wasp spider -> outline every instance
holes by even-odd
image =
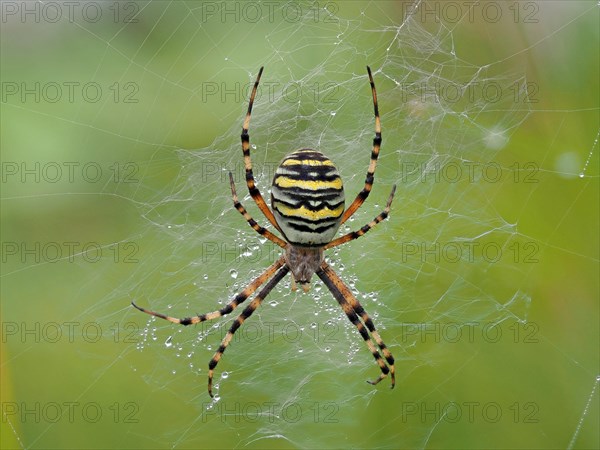
[[[371,191],[382,138],[376,91],[371,71],[367,65],[374,107],[375,125],[375,135],[364,187],[346,210],[342,181],[333,162],[318,151],[306,148],[294,152],[285,157],[276,171],[272,185],[271,201],[272,211],[267,205],[254,180],[250,153],[249,126],[254,99],[263,70],[261,66],[251,94],[248,109],[243,125],[241,139],[245,167],[247,187],[252,198],[273,227],[281,233],[282,239],[258,224],[239,201],[231,172],[229,176],[234,206],[254,230],[283,249],[283,255],[254,280],[228,304],[218,311],[180,319],[147,310],[132,303],[134,307],[143,312],[184,326],[218,318],[228,314],[255,293],[260,286],[267,282],[233,323],[209,364],[208,381],[208,393],[212,397],[212,383],[214,371],[235,332],[254,312],[275,286],[291,271],[292,290],[296,290],[296,283],[308,292],[311,278],[314,273],[324,282],[351,322],[355,325],[382,371],[379,377],[370,383],[374,385],[390,374],[392,389],[395,383],[394,358],[384,343],[369,316],[351,291],[324,259],[324,251],[353,240],[363,235],[388,216],[396,186],[394,185],[383,211],[370,222],[358,230],[333,239],[339,227],[349,219],[363,203]],[[375,340],[385,359],[380,354],[371,337]]]

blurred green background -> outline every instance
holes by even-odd
[[[288,2],[1,2],[2,279],[1,448],[599,448],[598,261],[599,12],[597,1],[516,2]],[[350,200],[362,187],[373,135],[372,107],[365,66],[373,67],[380,103],[384,141],[373,194],[344,231],[359,228],[381,210],[393,183],[399,185],[389,219],[365,236],[328,256],[369,312],[396,358],[397,386],[392,392],[387,379],[375,388],[363,382],[379,372],[361,339],[325,288],[314,279],[312,294],[290,293],[289,279],[274,291],[228,349],[217,369],[218,401],[212,404],[206,392],[206,366],[232,319],[188,329],[152,319],[130,308],[131,300],[177,317],[216,310],[278,256],[278,250],[260,240],[231,206],[226,172],[232,170],[246,206],[260,223],[267,223],[244,193],[239,135],[250,85],[261,65],[266,66],[250,129],[258,183],[266,198],[274,167],[288,151],[307,146],[320,149],[338,165]]]

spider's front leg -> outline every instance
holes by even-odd
[[[378,383],[389,374],[391,378],[391,388],[395,387],[395,375],[394,358],[376,330],[372,321],[351,291],[327,263],[323,261],[320,268],[316,272],[317,276],[322,280],[336,299],[346,314],[349,320],[355,325],[374,357],[381,370],[380,376],[375,381],[369,381],[369,383],[374,385]],[[380,348],[389,366],[384,361],[371,339],[367,330],[368,329]],[[357,315],[360,315],[363,321],[361,322]]]
[[[241,292],[234,297],[232,301],[219,310],[204,314],[197,315],[192,317],[178,318],[173,317],[160,313],[148,310],[139,306],[133,301],[130,303],[137,309],[145,313],[168,321],[174,323],[186,326],[214,319],[231,313],[235,308],[246,300],[264,283],[278,270],[285,264],[285,258],[282,256],[264,271],[261,275],[256,278]]]
[[[235,320],[228,331],[217,351],[209,363],[208,382],[208,392],[211,397],[213,397],[212,388],[214,371],[224,352],[231,341],[235,332],[239,329],[246,319],[250,317],[270,292],[283,278],[289,271],[288,267],[285,265],[279,269],[275,275],[260,291],[252,301]]]

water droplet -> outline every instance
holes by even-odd
[[[328,352],[332,349],[329,347],[325,347],[324,350],[326,352]]]
[[[169,336],[165,342],[165,346],[168,348],[172,347],[173,343],[172,342],[172,336]]]
[[[336,111],[331,111],[330,114],[331,116],[335,116],[336,115]]]
[[[238,273],[235,269],[231,269],[230,272],[230,276],[234,279],[236,279],[238,277]]]
[[[229,377],[229,373],[228,372],[224,372],[221,374],[221,378],[223,379],[227,379]]]

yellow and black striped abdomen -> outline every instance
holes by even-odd
[[[309,246],[321,246],[331,241],[337,232],[345,206],[345,201],[342,181],[337,170],[332,161],[321,153],[311,149],[302,149],[289,154],[281,163],[275,173],[272,188],[272,208],[277,222],[287,241],[294,245]]]

